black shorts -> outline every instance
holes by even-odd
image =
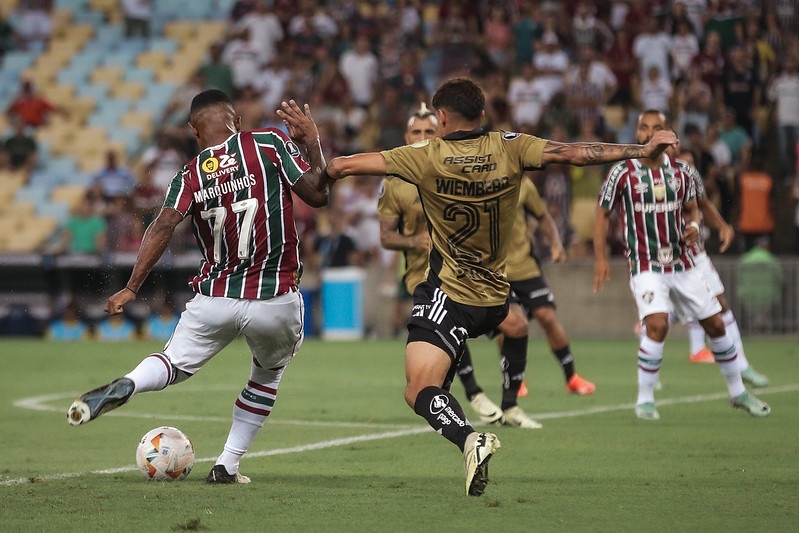
[[[508,304],[489,307],[482,307],[460,304],[450,299],[444,292],[429,281],[424,281],[417,286],[414,292],[414,305],[408,325],[409,333],[408,342],[420,340],[428,342],[440,348],[449,354],[454,363],[458,361],[463,344],[467,338],[474,338],[492,331],[504,320],[508,312]]]
[[[533,318],[533,312],[538,308],[547,306],[555,308],[554,296],[542,276],[538,276],[530,279],[510,282],[510,292],[509,301],[512,303],[518,303],[525,309],[528,319]]]

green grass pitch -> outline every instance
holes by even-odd
[[[74,396],[127,372],[158,343],[57,343],[29,340],[0,340],[0,410],[0,530],[5,531],[337,531],[494,531],[767,532],[796,531],[799,510],[799,342],[794,338],[746,340],[747,356],[756,368],[770,377],[772,384],[756,393],[772,405],[772,416],[760,420],[729,406],[723,380],[716,366],[689,364],[685,340],[667,340],[658,401],[661,421],[640,421],[633,416],[636,387],[636,340],[571,342],[578,372],[598,385],[595,394],[581,398],[565,393],[562,373],[542,339],[531,340],[527,377],[530,395],[520,400],[522,407],[545,425],[541,431],[494,427],[503,446],[491,463],[491,481],[482,499],[465,496],[462,456],[458,449],[434,433],[404,403],[403,341],[335,342],[308,340],[284,376],[275,410],[242,462],[241,471],[253,479],[249,486],[208,486],[203,481],[227,435],[233,402],[248,376],[249,360],[245,342],[236,341],[189,381],[160,392],[138,395],[128,404],[83,427],[68,426],[65,413]],[[176,425],[193,440],[198,458],[193,471],[182,483],[147,482],[134,470],[136,442],[147,430],[160,425]],[[488,395],[498,402],[501,391],[495,346],[486,339],[471,341],[477,376]],[[463,402],[463,389],[456,381],[452,389]]]

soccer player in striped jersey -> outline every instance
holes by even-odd
[[[146,230],[133,270],[125,288],[109,297],[104,310],[112,316],[121,313],[125,305],[135,299],[149,273],[164,252],[178,223],[190,217],[196,241],[203,258],[197,275],[189,281],[196,294],[188,304],[163,351],[149,355],[127,375],[79,396],[68,410],[68,421],[73,425],[82,424],[124,404],[136,393],[160,390],[189,378],[215,355],[240,335],[247,340],[252,356],[250,377],[234,404],[232,425],[223,451],[205,480],[210,483],[248,483],[251,479],[239,473],[239,462],[273,409],[282,375],[303,341],[303,304],[298,285],[302,269],[292,206],[292,191],[313,207],[326,206],[329,194],[318,130],[307,105],[302,109],[293,101],[283,103],[279,115],[290,120],[288,137],[277,128],[240,132],[240,120],[229,97],[220,90],[207,90],[193,97],[189,123],[202,151],[174,176],[166,195],[162,211]]]
[[[705,249],[703,236],[700,232],[700,238],[689,247],[696,268],[701,271],[712,292],[717,297],[722,308],[721,313],[727,331],[735,344],[738,354],[738,360],[743,381],[753,387],[764,387],[768,385],[768,378],[753,368],[746,357],[737,322],[724,296],[724,286]],[[702,222],[718,230],[721,242],[720,250],[722,253],[727,250],[734,238],[734,229],[726,222],[713,204],[708,200],[702,176],[693,164],[693,158],[691,152],[682,152],[677,160],[678,166],[691,177],[695,187],[698,206],[702,214]],[[691,360],[694,361],[693,354],[708,352],[705,342],[705,332],[700,323],[694,320],[687,324],[689,336]]]
[[[443,83],[434,94],[432,102],[439,124],[440,137],[389,150],[334,158],[326,167],[331,179],[342,179],[351,175],[394,175],[417,186],[429,228],[431,245],[427,278],[416,287],[406,346],[406,378],[405,399],[408,405],[443,437],[463,451],[467,495],[482,496],[488,481],[488,462],[500,445],[496,434],[476,431],[468,422],[459,403],[448,389],[458,364],[463,344],[468,337],[476,337],[494,330],[508,315],[509,284],[504,270],[524,172],[554,163],[584,165],[606,163],[634,157],[651,157],[678,141],[672,132],[657,132],[646,146],[599,143],[561,143],[518,133],[483,130],[485,96],[481,88],[469,78],[454,78]]]
[[[725,379],[731,403],[755,416],[768,416],[771,408],[745,389],[738,364],[735,344],[726,331],[718,300],[694,265],[688,246],[696,242],[700,232],[695,185],[687,173],[665,152],[618,163],[611,168],[601,190],[595,218],[594,237],[595,266],[594,273],[594,292],[601,290],[610,276],[606,247],[610,210],[619,209],[626,226],[626,244],[631,290],[647,334],[641,337],[638,354],[638,395],[635,412],[638,418],[655,420],[660,416],[654,404],[654,393],[662,360],[664,343],[669,327],[669,311],[674,310],[685,322],[697,318],[710,338],[710,347]],[[648,110],[639,115],[637,126],[637,141],[643,145],[666,129],[666,117],[661,111]]]

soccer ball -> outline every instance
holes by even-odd
[[[193,444],[185,434],[176,428],[167,426],[163,426],[151,430],[142,437],[138,445],[136,453],[136,461],[140,472],[147,480],[162,481],[175,481],[184,479],[190,472],[194,464],[195,456]]]

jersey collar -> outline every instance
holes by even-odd
[[[460,140],[471,139],[479,137],[485,134],[486,132],[483,127],[478,127],[472,130],[461,130],[453,132],[447,135],[442,137],[442,139],[447,140]]]

